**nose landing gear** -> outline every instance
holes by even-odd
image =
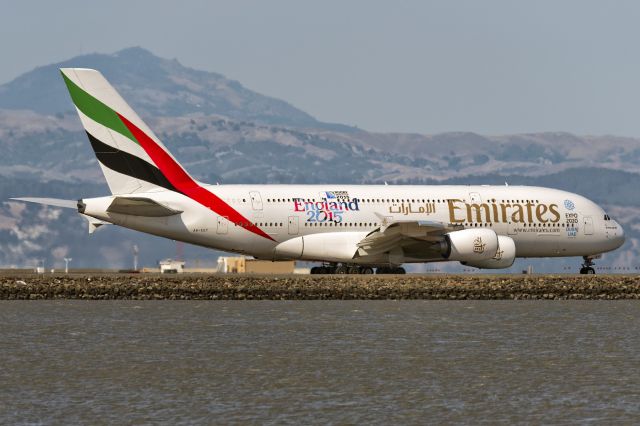
[[[592,258],[588,256],[583,256],[584,261],[580,270],[580,274],[595,274],[595,270],[593,266],[595,265]]]

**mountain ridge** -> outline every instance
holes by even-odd
[[[135,109],[150,115],[222,114],[233,119],[302,127],[337,128],[348,129],[348,126],[320,122],[310,115],[285,101],[251,91],[235,80],[229,79],[219,73],[197,70],[182,65],[175,59],[171,60],[158,57],[142,47],[130,47],[111,54],[93,53],[79,56],[55,63],[37,67],[0,86],[0,108],[14,110],[30,110],[47,115],[53,115],[73,110],[64,86],[60,83],[59,68],[77,67],[98,69],[121,93]]]

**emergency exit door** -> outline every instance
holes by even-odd
[[[288,233],[291,235],[297,235],[299,231],[299,220],[297,216],[289,216],[288,221]]]
[[[223,216],[218,216],[217,221],[217,234],[227,234],[228,230],[228,218]]]
[[[584,234],[587,235],[592,235],[594,229],[593,224],[593,220],[591,216],[586,216],[585,215],[583,224],[584,230]]]
[[[263,209],[263,205],[260,193],[257,191],[250,191],[249,194],[250,194],[250,198],[253,210],[259,210],[261,211]]]

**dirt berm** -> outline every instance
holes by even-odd
[[[489,276],[485,275],[385,276],[309,276],[189,275],[169,276],[132,274],[84,275],[53,275],[51,276],[21,275],[0,277],[0,299],[6,300],[25,299],[133,299],[137,300],[158,299],[228,300],[273,300],[424,299],[463,300],[486,299],[640,299],[640,276],[603,275],[597,276],[550,275],[511,275]]]

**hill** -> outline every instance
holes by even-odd
[[[0,108],[14,110],[29,110],[46,115],[53,115],[74,110],[64,85],[60,84],[59,67],[82,67],[99,69],[140,114],[151,116],[179,116],[191,114],[220,114],[234,119],[273,124],[303,126],[321,126],[319,122],[308,114],[283,101],[256,93],[218,73],[199,71],[184,66],[176,60],[163,59],[140,47],[133,47],[111,54],[87,54],[57,63],[39,67],[0,87]]]

